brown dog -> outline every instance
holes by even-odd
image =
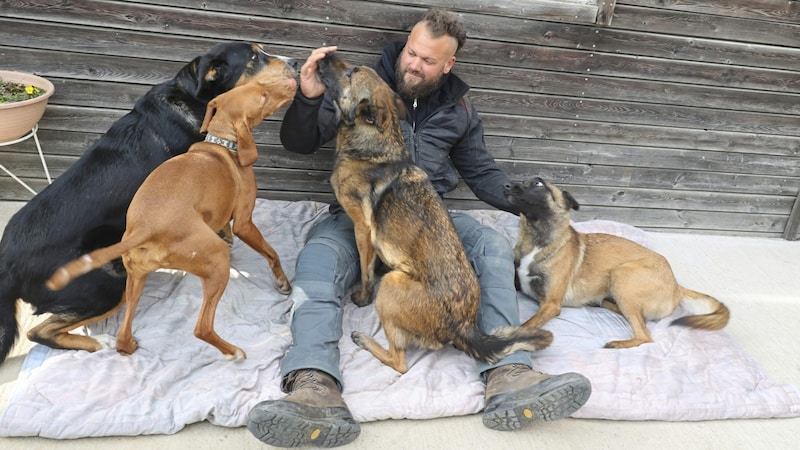
[[[580,207],[570,194],[539,178],[533,180],[506,185],[505,194],[509,201],[521,211],[519,237],[514,250],[518,281],[523,292],[539,302],[540,310],[523,325],[537,328],[559,315],[562,306],[599,305],[623,315],[632,326],[633,339],[608,342],[606,348],[628,348],[653,341],[644,320],[658,320],[670,315],[680,304],[695,314],[676,319],[673,324],[718,331],[729,321],[729,311],[726,306],[710,296],[684,288],[678,284],[666,259],[657,253],[625,238],[601,233],[579,233],[570,224],[570,210]]]
[[[405,349],[414,344],[435,350],[449,343],[478,359],[494,362],[518,350],[535,351],[551,344],[552,336],[548,331],[517,327],[502,328],[489,335],[482,333],[476,324],[480,297],[480,287],[447,211],[424,171],[413,164],[403,138],[399,122],[397,97],[372,68],[351,66],[330,53],[319,64],[319,76],[333,97],[340,118],[336,147],[336,160],[331,180],[336,197],[355,224],[355,235],[360,257],[362,288],[353,300],[361,307],[371,302],[375,283],[375,264],[378,256],[391,269],[382,279],[375,298],[376,309],[389,343],[388,351],[370,336],[359,332],[352,332],[352,340],[387,365],[402,373],[407,371]]]
[[[283,293],[289,293],[291,288],[276,253],[252,222],[251,216],[255,205],[257,187],[252,166],[259,156],[250,130],[293,99],[296,89],[295,73],[283,58],[273,57],[267,68],[257,79],[218,96],[209,103],[201,130],[208,131],[205,141],[193,144],[187,152],[163,163],[145,181],[134,196],[127,213],[127,226],[121,242],[89,253],[59,268],[46,284],[50,289],[61,289],[73,279],[94,269],[121,255],[128,274],[125,296],[126,311],[117,339],[116,348],[120,353],[130,354],[138,347],[131,333],[132,319],[148,273],[161,268],[179,269],[197,275],[202,279],[204,298],[194,334],[217,348],[229,359],[244,359],[245,352],[222,339],[214,330],[213,322],[216,308],[229,279],[230,255],[228,246],[216,233],[233,221],[232,232],[267,259],[274,275],[277,288]]]

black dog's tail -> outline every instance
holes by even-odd
[[[13,282],[8,279],[11,277],[4,277],[1,282],[0,291],[0,364],[4,361],[10,352],[19,335],[17,316],[17,304],[18,306],[17,296],[9,284]]]
[[[553,337],[551,332],[540,328],[524,327],[501,327],[488,334],[481,332],[477,326],[472,326],[463,332],[457,334],[453,341],[454,346],[475,358],[492,364],[517,351],[526,351],[533,352],[548,347],[552,342]]]

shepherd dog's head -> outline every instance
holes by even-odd
[[[405,113],[405,109],[400,99],[372,68],[364,66],[357,66],[347,63],[332,51],[319,64],[318,78],[326,87],[336,107],[339,123],[339,139],[337,146],[341,143],[348,147],[364,148],[361,143],[373,148],[380,142],[393,149],[398,143],[405,147],[399,120]]]
[[[539,176],[525,181],[508,183],[504,187],[504,194],[509,202],[530,222],[553,222],[564,218],[569,219],[570,210],[579,210],[579,205],[569,192],[560,190],[557,186],[544,180]]]

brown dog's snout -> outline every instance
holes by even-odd
[[[280,56],[270,55],[278,59],[285,63],[291,71],[293,76],[296,76],[298,72],[298,63],[297,59]]]

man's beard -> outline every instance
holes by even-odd
[[[400,58],[397,59],[396,66],[396,74],[398,94],[405,100],[411,100],[428,97],[430,94],[438,88],[443,78],[443,73],[440,73],[438,77],[434,80],[422,79],[416,84],[412,86],[405,81],[405,71],[400,64]]]

